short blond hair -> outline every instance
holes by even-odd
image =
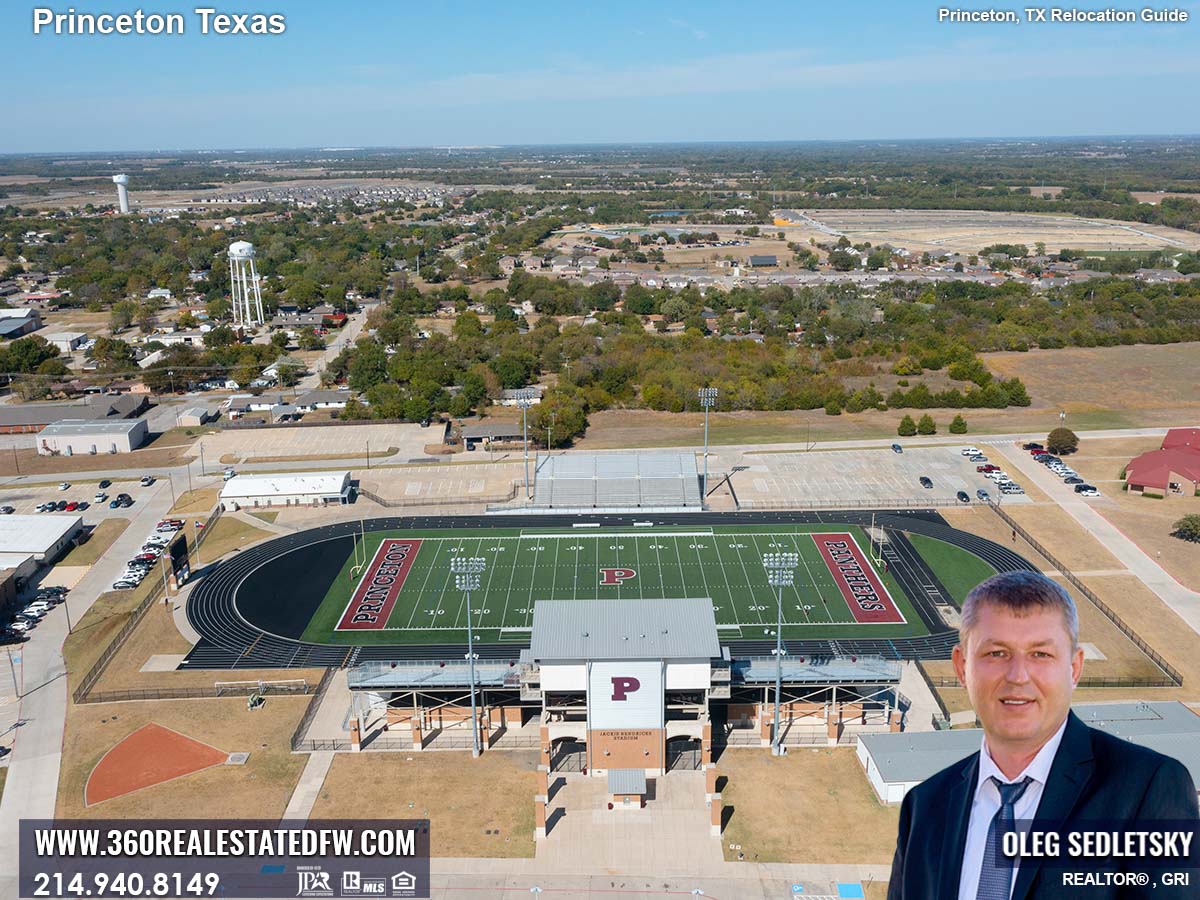
[[[1078,646],[1079,629],[1077,608],[1069,593],[1058,583],[1039,573],[1028,571],[1012,571],[998,574],[982,582],[969,592],[963,603],[961,611],[960,642],[966,647],[968,633],[977,625],[980,606],[987,605],[1006,609],[1019,616],[1043,609],[1058,610],[1062,616],[1074,651]]]

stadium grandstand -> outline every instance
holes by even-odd
[[[696,459],[693,453],[655,452],[650,453],[576,454],[551,455],[540,459],[537,465],[531,512],[541,512],[552,509],[559,512],[627,512],[633,508],[663,512],[690,512],[702,509]]]

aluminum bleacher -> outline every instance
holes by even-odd
[[[695,455],[691,453],[658,452],[654,453],[581,454],[567,453],[546,457],[538,461],[532,508],[538,510],[618,510],[641,509],[667,511],[689,511],[702,509]]]

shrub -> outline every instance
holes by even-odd
[[[919,420],[917,426],[917,433],[923,435],[929,435],[936,434],[936,425],[930,414],[925,414]]]
[[[917,432],[916,424],[910,415],[906,415],[901,419],[897,431],[898,436],[907,437],[915,435]]]
[[[968,430],[967,424],[961,415],[956,415],[949,426],[950,433],[955,434],[966,434]]]

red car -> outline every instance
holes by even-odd
[[[990,464],[980,465],[975,468],[978,473],[988,473],[997,471],[1001,471],[998,465],[988,463]]]
[[[68,502],[65,508],[65,511],[74,511],[78,509],[78,502]]]
[[[149,562],[155,562],[158,558],[155,554],[151,553],[145,553],[137,555],[133,558],[137,560]]]

